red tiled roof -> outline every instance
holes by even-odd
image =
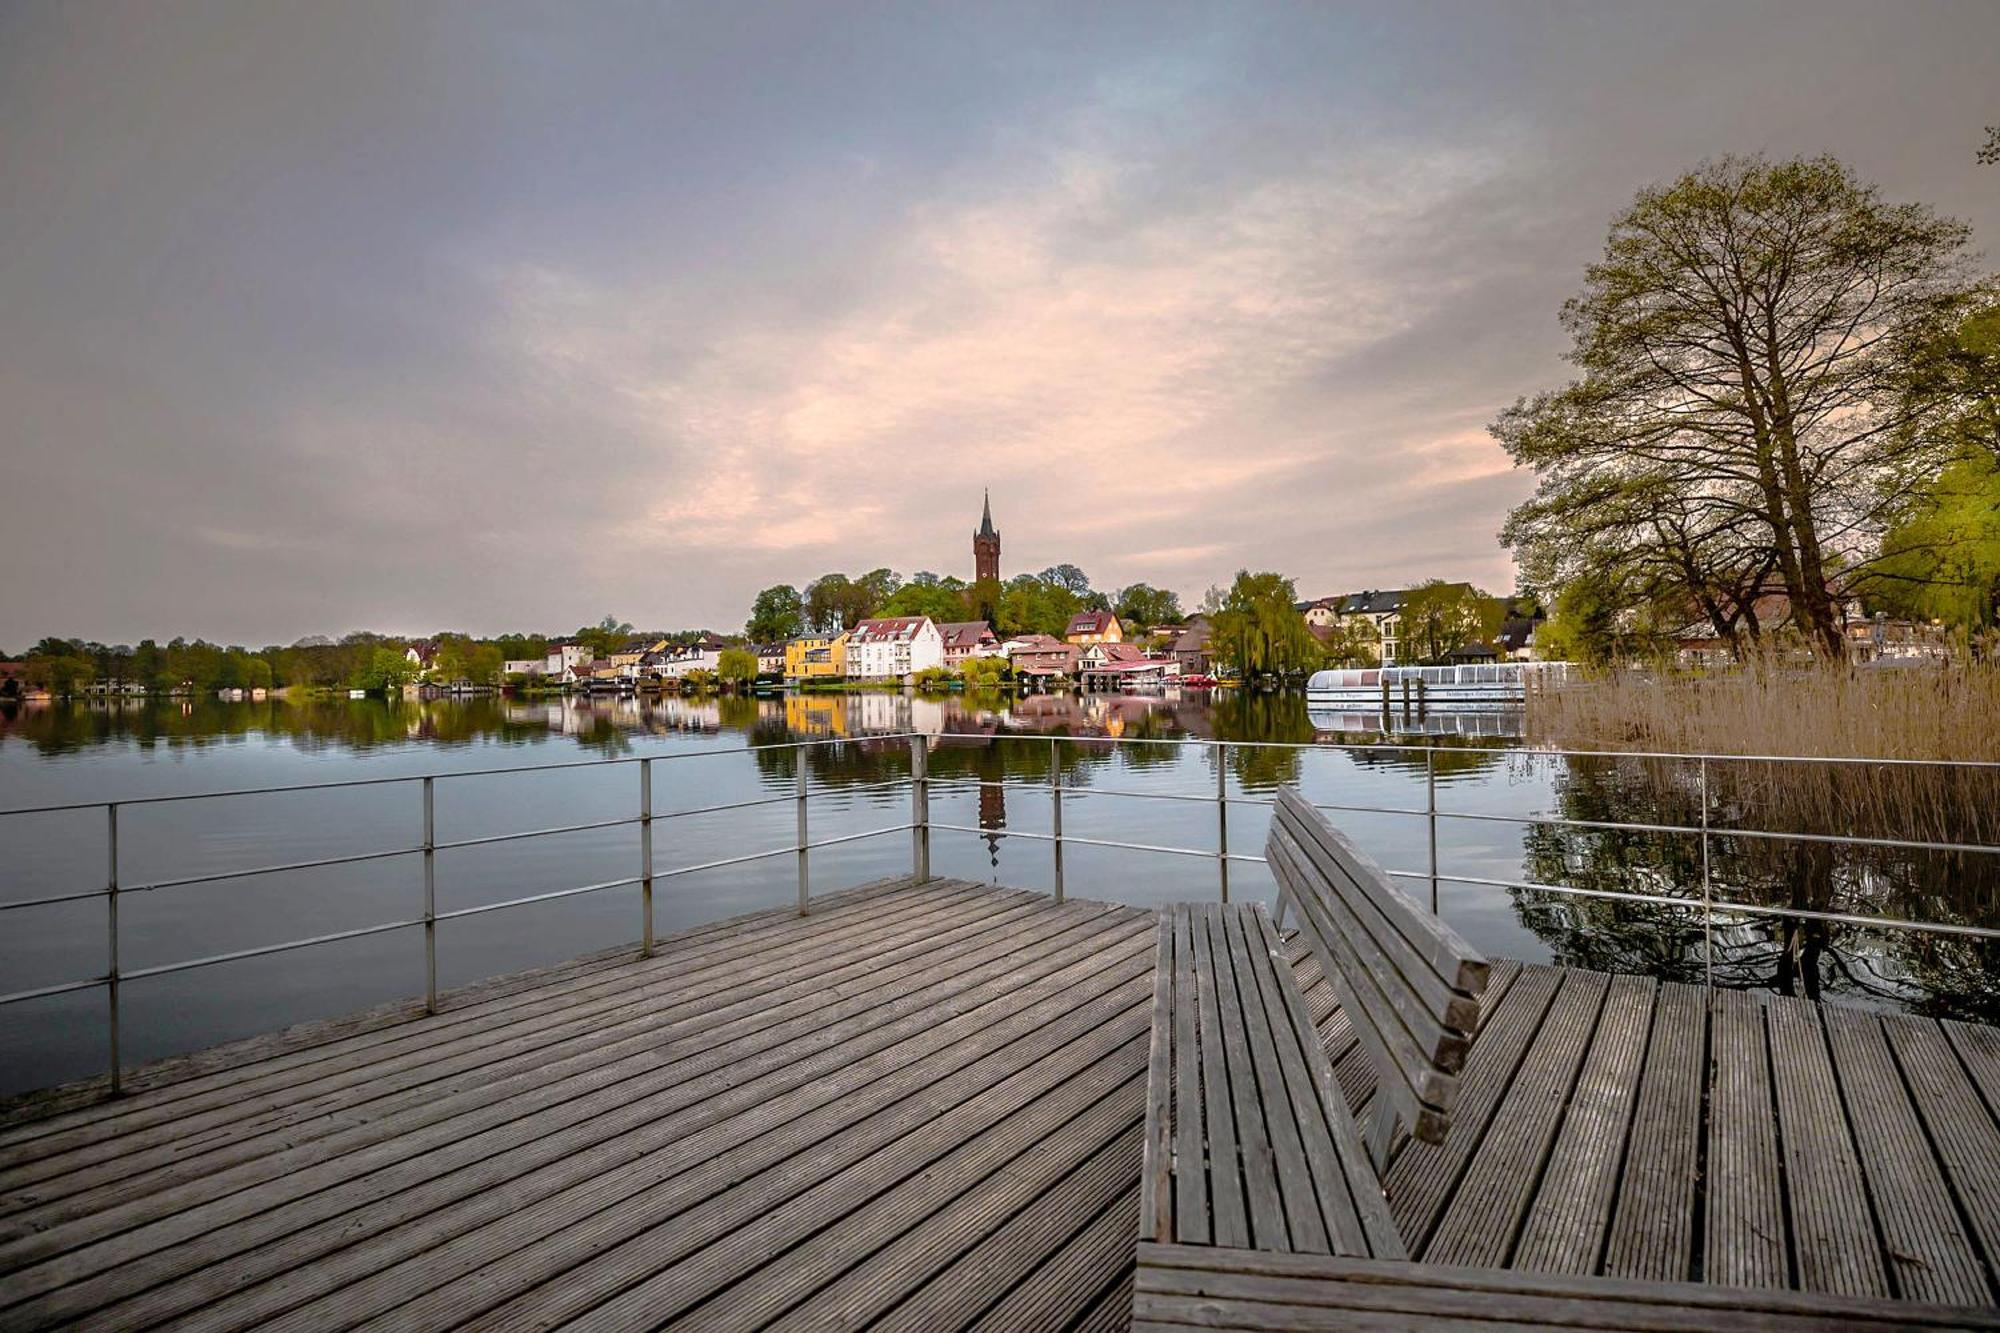
[[[1078,613],[1071,618],[1066,633],[1071,634],[1092,634],[1105,632],[1115,619],[1114,613],[1107,611],[1085,611]]]
[[[858,643],[913,639],[927,620],[926,616],[871,619],[860,621],[850,633],[850,643]]]
[[[972,648],[994,637],[989,623],[985,621],[941,623],[937,626],[947,649],[960,648]]]

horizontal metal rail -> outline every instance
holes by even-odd
[[[424,925],[423,918],[367,926],[274,944],[138,969],[126,968],[119,971],[120,980],[130,980],[178,972],[378,934]]]
[[[1522,881],[1507,880],[1446,873],[1437,877],[1444,882],[1644,903],[1746,915],[1794,918],[1868,927],[1942,933],[1981,938],[2000,938],[2000,928],[1948,923],[1919,922],[1867,914],[1845,913],[1716,899],[1706,904],[1703,899]],[[1432,877],[1426,872],[1392,870],[1385,872],[1393,877],[1426,880]]]

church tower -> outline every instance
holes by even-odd
[[[990,492],[985,499],[981,526],[973,536],[973,549],[975,561],[975,579],[979,581],[988,580],[999,581],[1000,533],[994,528],[990,506]]]

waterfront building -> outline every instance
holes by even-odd
[[[647,654],[663,652],[670,646],[667,640],[660,636],[643,636],[630,639],[609,655],[609,660],[620,666],[636,666]]]
[[[973,535],[973,548],[975,564],[975,581],[991,580],[998,583],[1000,577],[1000,557],[1001,541],[999,532],[994,528],[990,506],[990,491],[984,497],[981,527]]]
[[[705,632],[694,641],[682,645],[663,641],[659,650],[662,659],[661,674],[663,678],[677,680],[698,669],[712,674],[719,670],[720,654],[728,647],[721,638],[711,632]]]
[[[439,645],[433,640],[420,640],[411,644],[406,650],[405,659],[416,668],[419,678],[427,677],[434,667]]]
[[[1003,646],[1003,651],[1016,675],[1045,680],[1075,675],[1081,648],[1046,634],[1030,634],[1008,640]]]
[[[1207,617],[1198,615],[1191,618],[1187,625],[1173,641],[1169,650],[1174,657],[1183,676],[1199,676],[1212,674],[1213,660],[1210,645],[1211,627]]]
[[[916,672],[944,665],[943,640],[935,623],[927,616],[870,619],[861,621],[847,636],[847,677],[860,680],[900,680]]]
[[[1067,642],[1081,646],[1109,642],[1122,642],[1124,637],[1122,626],[1114,612],[1106,611],[1080,611],[1069,621],[1064,637]]]
[[[942,664],[955,670],[969,658],[999,655],[1000,643],[989,622],[981,621],[940,623],[937,627],[943,642],[944,655]]]
[[[545,660],[541,658],[532,659],[512,659],[504,661],[502,671],[503,678],[517,676],[542,676],[545,672]]]
[[[781,678],[785,673],[787,646],[782,640],[754,646],[753,651],[757,659],[759,677]]]
[[[808,634],[794,638],[785,645],[783,672],[785,679],[792,682],[811,682],[843,679],[846,674],[847,635]]]
[[[586,677],[592,654],[586,646],[572,639],[556,639],[549,642],[543,670],[545,676],[562,683],[573,683]]]

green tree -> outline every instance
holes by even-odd
[[[1399,615],[1399,635],[1403,658],[1438,664],[1459,648],[1491,639],[1498,632],[1502,619],[1500,602],[1466,583],[1452,583],[1433,579],[1409,591]]]
[[[955,578],[948,578],[926,583],[913,581],[902,586],[879,608],[879,614],[885,616],[928,616],[939,623],[965,621],[971,614],[964,582]]]
[[[1140,582],[1130,585],[1119,591],[1113,601],[1112,608],[1131,636],[1142,632],[1154,625],[1179,622],[1183,616],[1177,593]]]
[[[1319,642],[1322,666],[1329,668],[1365,667],[1380,664],[1380,636],[1371,623],[1358,617],[1336,622]]]
[[[805,630],[805,601],[798,589],[791,585],[774,585],[757,593],[745,631],[746,637],[757,644],[790,640]]]
[[[717,675],[726,684],[741,685],[753,683],[758,675],[758,663],[756,655],[741,648],[731,648],[719,653]]]
[[[1320,659],[1320,646],[1296,611],[1297,594],[1293,582],[1276,573],[1242,570],[1211,616],[1211,649],[1216,658],[1244,676],[1295,676],[1314,670]]]
[[[373,648],[366,662],[350,681],[351,687],[363,689],[375,693],[390,693],[415,680],[417,667],[407,659],[403,651],[387,645],[378,645]]]
[[[1605,253],[1561,315],[1581,379],[1513,406],[1492,428],[1514,460],[1538,472],[1537,495],[1511,515],[1502,539],[1554,577],[1536,581],[1554,587],[1594,566],[1617,575],[1637,552],[1653,553],[1655,571],[1676,572],[1674,553],[1660,554],[1635,497],[1672,499],[1669,534],[1701,558],[1686,566],[1686,601],[1695,606],[1708,570],[1736,579],[1768,560],[1803,634],[1826,656],[1844,651],[1834,574],[1867,554],[1914,481],[1936,473],[1932,442],[1903,428],[1929,409],[1909,392],[1912,353],[1957,323],[1968,302],[1967,227],[1917,204],[1891,205],[1833,158],[1782,161],[1732,157],[1710,162],[1664,187],[1648,188],[1612,225]]]
[[[1956,627],[1980,632],[2000,625],[2000,455],[1970,448],[1927,489],[1906,519],[1888,533],[1870,581],[1871,600],[1887,610],[1907,617],[1939,620]]]

